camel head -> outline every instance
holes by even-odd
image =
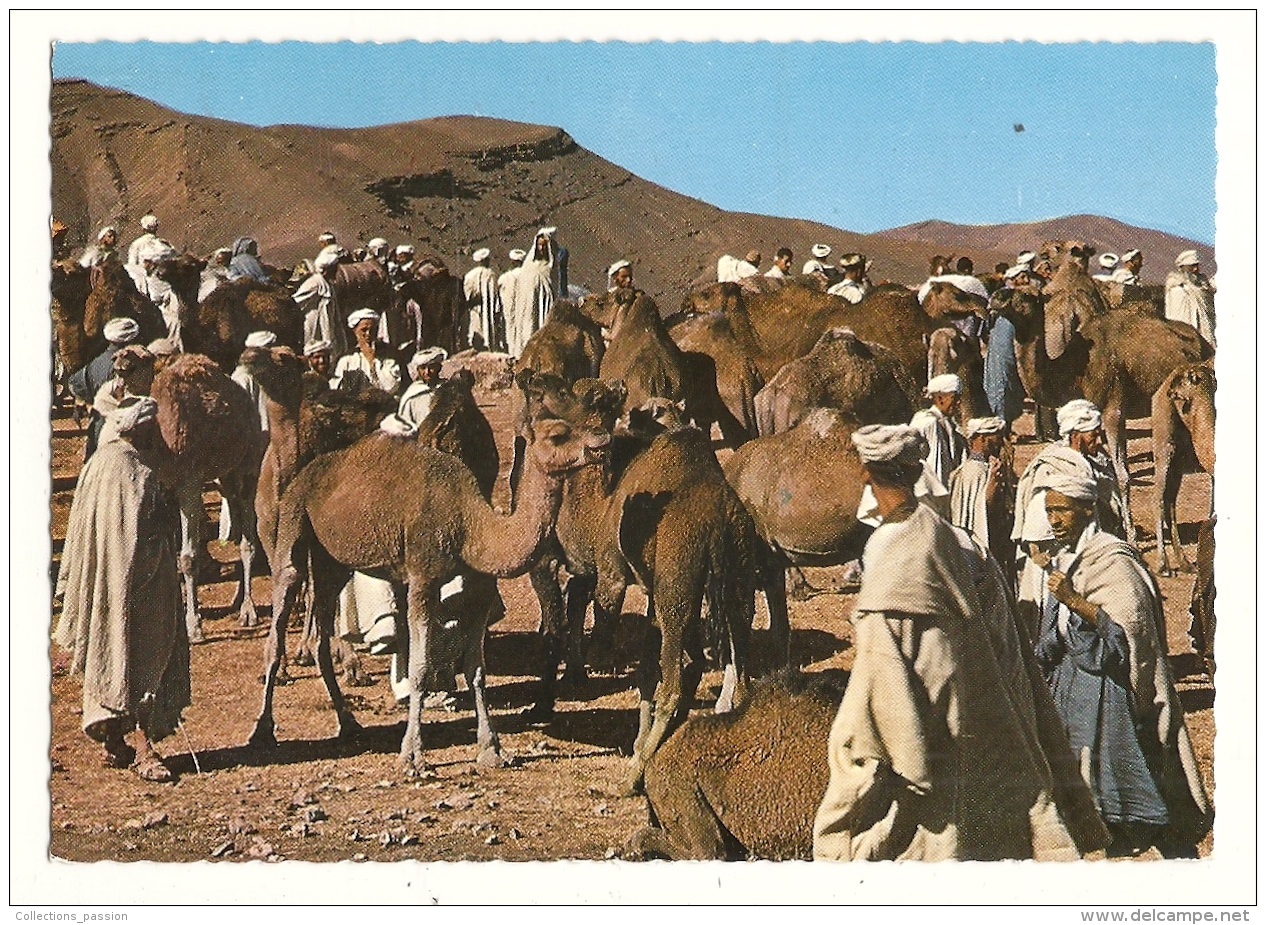
[[[241,355],[239,362],[259,384],[269,397],[283,405],[291,407],[297,406],[303,395],[303,375],[308,366],[289,346],[247,347]]]
[[[201,272],[206,268],[206,261],[190,254],[184,254],[179,256],[161,260],[156,263],[152,274],[171,285],[185,305],[196,305],[198,301],[197,296],[200,284]]]
[[[1203,415],[1209,418],[1208,423],[1211,427],[1215,409],[1216,377],[1213,369],[1208,363],[1200,363],[1181,368],[1168,381],[1167,396],[1181,419],[1191,429],[1194,415]]]
[[[1029,344],[1043,333],[1044,319],[1044,307],[1040,293],[1032,287],[1021,287],[1017,288],[1005,288],[994,294],[992,302],[995,309],[1015,325],[1017,343]]]
[[[681,315],[716,313],[726,313],[742,309],[744,305],[743,289],[737,283],[731,282],[710,284],[690,290],[684,297],[681,308]]]
[[[603,461],[611,440],[611,427],[607,424],[611,405],[618,396],[621,407],[624,399],[622,386],[615,392],[608,386],[589,380],[580,380],[575,387],[569,387],[561,377],[525,368],[515,379],[525,397],[525,423],[522,431],[528,442],[528,452],[549,475],[557,477],[582,466]]]
[[[940,320],[974,314],[983,318],[987,316],[987,301],[979,295],[966,292],[948,281],[932,282],[921,307],[929,317]]]
[[[965,360],[971,357],[970,351],[974,350],[979,358],[979,343],[976,339],[968,337],[954,326],[946,326],[937,329],[924,338],[929,350],[928,359],[928,379],[947,373],[957,373]]]
[[[649,441],[664,432],[690,426],[685,416],[685,400],[672,400],[660,397],[650,397],[637,408],[630,409],[628,415],[627,430],[629,434]]]

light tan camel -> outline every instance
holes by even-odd
[[[515,512],[503,516],[492,509],[469,469],[455,457],[409,439],[376,432],[346,450],[322,456],[305,467],[282,494],[273,571],[273,617],[262,707],[251,741],[255,746],[275,743],[272,703],[276,678],[282,660],[285,628],[311,555],[313,609],[321,633],[317,660],[338,718],[340,736],[353,735],[359,727],[343,697],[334,674],[330,646],[337,594],[353,569],[408,584],[409,718],[399,754],[406,774],[417,774],[427,767],[421,731],[422,692],[458,659],[474,695],[478,727],[478,761],[492,766],[502,763],[498,739],[490,725],[485,691],[484,636],[492,606],[465,606],[455,615],[441,603],[441,588],[460,575],[468,581],[476,572],[505,578],[524,573],[532,564],[557,515],[565,473],[594,460],[606,447],[610,434],[584,425],[587,409],[559,380],[536,381],[527,377],[529,441]]]
[[[1216,380],[1211,362],[1180,366],[1165,381],[1152,398],[1153,455],[1155,464],[1153,508],[1157,526],[1158,574],[1167,577],[1178,571],[1187,572],[1193,568],[1182,550],[1178,535],[1177,500],[1183,469],[1189,455],[1194,455],[1196,463],[1212,476],[1214,471],[1215,455],[1214,441]]]

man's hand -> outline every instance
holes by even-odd
[[[1093,625],[1097,622],[1098,608],[1077,592],[1073,587],[1066,573],[1057,570],[1051,572],[1048,581],[1048,590],[1054,598]]]

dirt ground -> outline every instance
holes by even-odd
[[[212,555],[225,564],[224,578],[197,589],[207,641],[192,648],[193,704],[185,713],[184,729],[158,745],[178,777],[174,784],[154,784],[102,765],[99,747],[80,732],[81,684],[66,673],[67,654],[52,645],[51,854],[68,860],[363,860],[598,859],[616,856],[626,838],[646,820],[645,800],[617,795],[638,720],[631,670],[593,676],[575,688],[562,684],[556,716],[548,726],[531,725],[521,712],[533,702],[539,611],[527,577],[500,583],[508,615],[491,629],[487,647],[489,701],[504,750],[515,758],[511,767],[491,771],[475,766],[475,727],[469,692],[461,691],[448,709],[426,710],[424,737],[436,776],[420,781],[405,780],[396,764],[406,713],[389,691],[387,657],[364,657],[374,683],[345,690],[366,734],[350,749],[337,742],[325,688],[314,668],[291,668],[295,681],[278,689],[275,710],[279,748],[269,755],[244,749],[259,707],[265,632],[240,628],[226,610],[233,591],[230,565],[236,551],[211,540]],[[1192,575],[1159,580],[1165,600],[1169,650],[1200,766],[1212,793],[1213,690],[1186,636]],[[811,671],[850,667],[850,594],[824,593],[791,603],[793,660]],[[68,416],[54,412],[52,446],[54,575],[84,438]],[[1135,516],[1149,531],[1152,465],[1146,422],[1135,422],[1129,444]],[[1197,473],[1185,477],[1179,503],[1182,540],[1193,561],[1197,526],[1209,507],[1210,479]],[[490,392],[479,397],[502,445],[503,475],[508,457],[507,393]],[[634,591],[622,616],[620,642],[630,652],[643,624],[641,597]],[[1031,415],[1021,420],[1017,469],[1035,455]],[[266,620],[270,610],[268,577],[256,575],[251,594]],[[707,673],[695,709],[706,710],[720,685],[720,675]],[[764,602],[758,602],[755,642],[758,658],[766,638]],[[809,581],[825,589],[837,575],[831,570],[808,570]],[[206,492],[210,517],[218,517],[218,495]],[[1154,543],[1143,545],[1150,565],[1155,563]],[[1202,856],[1211,851],[1212,835],[1201,846]],[[297,629],[292,626],[288,648],[293,650]]]

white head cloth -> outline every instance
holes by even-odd
[[[117,237],[117,230],[113,225],[109,225],[102,228],[97,235],[97,240],[100,241],[108,234],[115,234]]]
[[[527,252],[520,248],[516,248],[509,251],[508,256],[513,261],[522,261],[527,257]]]
[[[384,239],[380,237],[375,237],[368,242],[366,246],[368,250],[372,252],[384,248],[388,247],[388,242]]]
[[[127,434],[146,422],[155,420],[157,412],[157,403],[153,398],[146,396],[134,396],[121,403],[117,409],[110,414],[110,419],[116,431],[121,434]]]
[[[152,214],[145,214],[140,220],[140,227],[144,231],[151,234],[157,231],[159,224],[158,218]]]
[[[1035,491],[1045,491],[1052,490],[1074,500],[1093,502],[1097,499],[1098,493],[1097,481],[1090,470],[1066,470],[1044,469],[1038,476],[1034,484]]]
[[[1030,273],[1030,266],[1023,264],[1018,264],[1008,268],[1005,272],[1004,277],[1006,279],[1013,279],[1022,273]]]
[[[962,392],[962,382],[957,374],[947,373],[933,377],[929,380],[925,392],[929,395],[952,393],[957,394]]]
[[[814,244],[811,249],[812,256],[820,260],[827,258],[831,253],[832,248],[828,245],[822,244]]]
[[[415,255],[415,249],[413,245],[409,244],[400,244],[395,249],[395,255],[398,257],[408,255]]]
[[[1017,257],[1016,262],[1017,265],[1027,266],[1031,266],[1037,257],[1037,253],[1030,251],[1021,252]]]
[[[1075,399],[1062,406],[1057,412],[1058,425],[1061,436],[1066,436],[1073,432],[1085,432],[1092,431],[1100,427],[1102,422],[1101,412],[1095,404],[1085,399]]]
[[[126,344],[135,340],[139,334],[139,325],[134,319],[126,317],[116,317],[106,323],[103,329],[103,335],[108,342],[114,344]]]
[[[1098,258],[1098,262],[1100,266],[1106,269],[1112,269],[1116,267],[1120,259],[1116,254],[1108,252],[1101,254]]]
[[[839,267],[846,269],[856,266],[863,265],[863,258],[861,254],[855,253],[849,253],[841,256],[839,260]]]
[[[410,370],[422,368],[444,362],[448,356],[447,352],[443,348],[436,346],[435,346],[416,352],[409,362],[408,367]]]
[[[277,341],[277,336],[273,331],[265,330],[251,332],[245,340],[245,346],[249,348],[262,348],[271,346]]]
[[[1197,265],[1201,262],[1198,253],[1194,250],[1185,250],[1178,255],[1175,260],[1175,265],[1179,267]]]
[[[319,353],[326,352],[332,352],[333,346],[329,341],[323,340],[318,340],[306,345],[304,349],[304,356],[313,356]]]
[[[175,356],[178,352],[176,344],[171,338],[160,338],[149,343],[146,348],[150,354],[156,357]]]
[[[348,328],[355,328],[361,321],[370,320],[377,322],[380,316],[376,311],[368,308],[363,308],[351,313],[347,322]]]
[[[627,267],[631,267],[631,262],[625,258],[617,261],[610,265],[607,275],[609,280],[613,279],[616,273],[621,269]]]
[[[477,250],[470,256],[472,260],[477,263],[489,258],[491,256],[491,252],[489,248],[484,247]]]
[[[851,439],[863,463],[889,464],[913,466],[919,465],[928,451],[927,441],[919,431],[908,425],[885,425],[875,424],[861,427],[851,435]]]
[[[1003,432],[1005,428],[1005,421],[997,416],[971,418],[966,425],[966,435],[969,439],[974,436],[994,434]]]
[[[327,231],[318,236],[318,241],[324,245],[329,245],[333,244],[337,241],[335,234]]]

